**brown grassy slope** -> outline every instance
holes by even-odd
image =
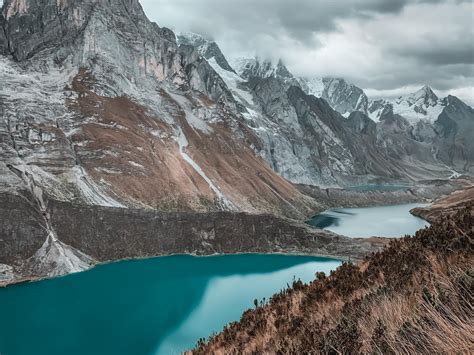
[[[466,207],[455,215],[442,218],[430,227],[420,231],[414,236],[392,241],[386,249],[369,257],[358,265],[344,264],[329,276],[317,273],[316,280],[307,285],[295,281],[293,287],[273,296],[268,304],[259,306],[244,313],[240,321],[227,326],[224,331],[205,342],[201,341],[193,352],[197,354],[304,353],[354,354],[359,353],[474,353],[474,274],[473,207]]]
[[[259,144],[257,139],[249,129],[239,123],[238,118],[217,108],[216,114],[222,115],[222,121],[208,124],[210,131],[206,133],[191,126],[189,114],[164,88],[157,93],[164,110],[169,110],[168,115],[174,119],[174,123],[167,123],[164,117],[155,116],[149,110],[125,97],[105,97],[94,93],[95,77],[83,68],[74,79],[70,89],[77,94],[67,101],[70,109],[77,114],[77,128],[71,137],[77,159],[91,177],[97,182],[103,182],[121,202],[134,207],[152,207],[162,211],[188,211],[207,212],[219,209],[218,196],[200,174],[183,158],[176,140],[178,126],[188,142],[185,152],[193,159],[224,195],[238,210],[254,213],[270,213],[287,217],[302,219],[308,216],[319,206],[316,200],[304,195],[293,185],[278,175],[251,148]],[[182,100],[197,107],[214,104],[203,95],[198,95],[199,100],[192,97],[180,96]]]

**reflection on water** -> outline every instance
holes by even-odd
[[[362,208],[332,209],[328,210],[313,217],[308,223],[319,228],[326,229],[342,235],[353,237],[370,237],[374,236],[391,237],[400,237],[413,234],[418,230],[430,225],[425,221],[410,214],[410,210],[416,207],[427,206],[423,204],[405,204],[400,205]]]
[[[27,354],[163,354],[178,353],[193,346],[199,338],[206,337],[220,330],[228,322],[238,320],[245,309],[252,307],[254,298],[269,297],[292,282],[294,277],[307,281],[313,280],[316,271],[328,271],[337,267],[339,261],[321,258],[274,255],[235,255],[200,258],[188,256],[176,256],[123,262],[100,266],[88,272],[76,274],[62,278],[0,289],[0,354],[6,355]]]

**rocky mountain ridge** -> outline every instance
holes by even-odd
[[[270,60],[263,60],[257,57],[255,58],[235,58],[230,61],[235,70],[238,75],[247,80],[253,77],[266,78],[273,77],[285,83],[288,88],[291,86],[298,86],[307,94],[325,99],[331,106],[335,110],[346,117],[353,111],[360,111],[367,114],[369,101],[363,90],[341,78],[333,78],[299,77],[292,74],[281,60],[275,63]]]
[[[369,98],[362,89],[342,78],[324,77],[299,77],[292,74],[285,65],[281,59],[275,62],[269,59],[264,59],[257,57],[238,57],[224,60],[226,64],[221,68],[237,73],[243,79],[247,80],[251,77],[258,77],[263,78],[274,77],[286,83],[287,86],[300,86],[305,93],[323,98],[337,111],[345,117],[354,111],[361,111],[377,123],[387,106],[391,105],[395,114],[399,114],[414,124],[421,120],[433,123],[437,120],[446,104],[447,98],[439,98],[430,86],[426,85],[414,93],[401,96],[394,99],[383,99]],[[217,43],[196,33],[186,33],[179,37],[187,43],[202,48],[212,47],[216,49],[216,56],[210,52],[205,55],[206,60],[217,56],[221,59],[226,57],[220,50]]]
[[[472,171],[472,160],[467,152],[472,151],[472,145],[464,132],[470,132],[474,123],[474,116],[471,108],[452,96],[440,100],[428,85],[412,95],[401,97],[394,103],[384,100],[370,101],[362,89],[341,79],[323,78],[298,78],[289,71],[281,60],[275,63],[257,58],[240,58],[229,60],[230,65],[236,70],[230,74],[211,57],[207,59],[225,81],[239,103],[247,109],[242,112],[262,140],[267,142],[263,145],[267,148],[261,153],[274,170],[292,182],[308,184],[347,184],[346,176],[367,175],[383,176],[389,178],[415,180],[440,176],[449,177]],[[293,86],[298,87],[306,94],[322,98],[329,104],[328,110],[335,110],[348,119],[348,127],[360,134],[363,129],[363,143],[358,145],[366,152],[372,150],[382,154],[387,173],[385,174],[374,167],[378,164],[369,157],[365,167],[356,169],[353,163],[358,161],[358,154],[348,154],[348,147],[353,143],[345,140],[342,145],[346,150],[346,161],[343,155],[338,155],[336,160],[343,161],[344,169],[336,164],[312,162],[310,167],[304,166],[309,154],[304,156],[297,151],[313,151],[315,147],[304,147],[287,150],[301,134],[300,126],[287,100],[285,91]],[[449,123],[453,137],[447,139],[440,125],[444,121]],[[449,115],[450,119],[446,120],[442,118],[442,113]],[[359,122],[355,127],[352,120],[355,116]],[[333,114],[328,111],[323,114],[329,118]],[[193,35],[194,39],[204,40],[199,35]],[[313,166],[322,166],[319,171],[315,171]],[[371,126],[369,130],[364,129],[365,125]],[[287,162],[291,156],[291,167]],[[286,133],[282,132],[286,125]],[[274,132],[271,136],[267,132]],[[375,124],[370,123],[371,118]],[[263,114],[264,118],[258,117]]]

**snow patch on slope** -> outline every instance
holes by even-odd
[[[58,238],[51,222],[50,216],[44,196],[43,191],[37,184],[32,173],[26,165],[17,165],[9,168],[23,180],[31,194],[34,204],[39,211],[43,219],[43,227],[47,235],[46,239],[42,246],[31,258],[27,260],[27,264],[30,264],[32,269],[40,275],[55,276],[65,275],[70,273],[82,271],[88,269],[96,262],[90,257],[78,250],[60,241]]]
[[[101,206],[121,208],[125,208],[125,206],[103,192],[100,187],[96,185],[94,181],[92,180],[81,166],[75,166],[72,170],[72,178],[87,203]]]
[[[246,104],[254,105],[253,99],[251,94],[247,91],[240,88],[242,84],[246,83],[246,81],[238,75],[232,72],[230,72],[224,69],[216,62],[215,58],[210,58],[208,62],[224,81],[227,85],[236,99],[238,99],[242,104]]]
[[[321,78],[298,78],[298,81],[300,84],[305,90],[308,95],[312,95],[319,98],[323,96],[323,93],[325,89],[325,85],[323,79]]]
[[[185,118],[187,122],[193,129],[198,130],[204,133],[209,134],[213,132],[212,127],[210,127],[206,121],[206,113],[203,107],[201,111],[197,108],[193,108],[192,103],[185,97],[181,95],[175,94],[171,92],[167,92],[177,104],[178,103],[181,109],[184,110]]]
[[[177,136],[176,140],[178,144],[180,153],[183,159],[204,179],[211,189],[215,194],[221,203],[222,202],[225,207],[232,208],[233,204],[229,201],[219,189],[212,181],[204,172],[200,166],[186,153],[186,148],[188,145],[188,141],[184,133],[180,127],[177,130]]]

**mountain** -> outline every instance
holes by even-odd
[[[386,179],[403,179],[414,180],[457,176],[453,163],[434,152],[451,150],[451,147],[446,140],[435,146],[435,140],[439,142],[437,130],[432,122],[420,121],[414,126],[404,116],[394,113],[393,105],[384,100],[371,102],[372,106],[378,103],[380,112],[373,125],[369,120],[368,98],[362,90],[340,79],[306,79],[296,78],[284,65],[282,61],[274,63],[256,58],[250,59],[239,58],[228,61],[236,69],[230,73],[211,58],[210,63],[224,80],[241,106],[241,110],[249,125],[263,143],[263,149],[260,153],[275,171],[292,182],[306,184],[344,184],[359,179],[367,181],[368,176],[377,176]],[[331,158],[320,160],[326,153],[323,148],[334,146],[329,136],[325,137],[321,145],[314,145],[322,139],[318,134],[311,136],[301,124],[299,116],[292,109],[286,93],[292,86],[298,87],[307,94],[322,98],[329,104],[328,111],[323,113],[321,117],[333,117],[332,111],[337,107],[348,117],[357,112],[344,126],[343,130],[353,130],[360,134],[362,129],[364,142],[355,144],[364,152],[369,152],[366,159],[356,152],[353,142],[359,142],[361,137],[351,138],[346,134],[346,141],[339,141],[340,150],[329,149]],[[424,88],[411,98],[406,100],[414,105],[444,105],[429,88]],[[470,171],[464,167],[458,171]],[[465,157],[463,161],[467,162],[471,159]],[[468,125],[473,126],[472,120]],[[342,103],[338,107],[338,100]]]
[[[262,60],[259,58],[236,58],[231,61],[236,71],[243,79],[248,80],[252,78],[259,78],[264,79],[272,77],[277,79],[288,87],[298,84],[297,78],[289,71],[281,60],[279,60],[275,63],[270,60]]]
[[[466,104],[456,97],[450,95],[443,100],[444,109],[434,123],[434,131],[437,133],[434,139],[437,150],[436,153],[437,157],[448,165],[459,171],[474,172],[474,143],[472,137],[474,137],[474,109]]]
[[[291,184],[275,173],[254,151],[260,146],[259,138],[245,125],[234,98],[223,80],[192,45],[177,45],[175,33],[148,20],[137,0],[100,2],[91,0],[84,1],[28,0],[22,1],[8,0],[2,8],[5,40],[0,51],[8,53],[0,57],[0,105],[3,119],[0,123],[1,160],[0,165],[0,186],[8,190],[26,188],[31,182],[26,176],[33,177],[35,188],[59,200],[111,206],[143,207],[169,211],[178,210],[242,210],[250,212],[270,212],[282,215],[299,216],[306,215],[317,202],[304,196]]]
[[[410,156],[419,154],[419,159],[426,162],[432,160],[433,164],[443,164],[453,169],[453,176],[459,175],[457,172],[473,173],[473,158],[474,144],[471,139],[474,127],[474,110],[456,97],[451,95],[445,98],[439,98],[430,87],[424,86],[414,94],[402,96],[395,100],[378,100],[372,101],[369,107],[369,116],[385,129],[379,130],[379,141],[383,143],[388,141],[387,137],[392,130],[389,128],[395,121],[404,126],[405,136],[401,139],[397,139],[397,144],[405,148],[412,145]],[[425,153],[421,153],[424,149]]]
[[[35,188],[59,200],[110,206],[199,211],[225,210],[272,213],[299,218],[311,212],[318,202],[300,192],[294,184],[347,186],[375,181],[413,181],[446,177],[472,170],[471,143],[466,137],[472,126],[472,109],[454,99],[440,100],[427,89],[400,103],[429,111],[428,107],[443,107],[439,121],[419,121],[416,125],[394,111],[392,103],[380,102],[381,113],[375,128],[364,118],[368,100],[363,91],[341,79],[302,79],[293,75],[282,61],[274,62],[257,59],[227,60],[217,44],[195,34],[176,35],[170,30],[149,21],[137,0],[100,2],[96,1],[8,0],[2,8],[0,42],[0,109],[3,119],[0,123],[0,186],[5,190],[30,189],[32,176]],[[355,110],[361,113],[350,117]]]
[[[335,110],[347,117],[352,111],[360,111],[367,114],[368,104],[368,99],[363,90],[352,84],[348,83],[343,79],[339,78],[310,78],[294,76],[287,68],[281,60],[275,63],[268,60],[262,60],[258,58],[238,58],[231,60],[231,64],[242,78],[247,80],[253,77],[266,78],[273,77],[285,83],[287,87],[294,86],[298,86],[307,94],[325,99],[331,106]]]
[[[270,62],[260,63],[256,61],[239,61],[240,65],[236,70],[241,76],[228,72],[211,59],[210,63],[219,75],[226,81],[227,85],[240,105],[247,124],[258,137],[262,143],[258,152],[279,175],[294,183],[314,185],[336,185],[340,183],[348,183],[357,179],[368,180],[367,175],[382,176],[387,179],[402,178],[399,167],[391,158],[373,148],[353,132],[346,119],[337,112],[323,99],[306,94],[299,85],[291,85],[292,81],[297,82],[281,61],[274,66]],[[236,61],[229,61],[234,65]]]
[[[348,122],[350,126],[356,133],[365,135],[372,138],[376,137],[376,133],[377,127],[376,123],[371,120],[368,116],[359,111],[353,111],[348,118]]]

